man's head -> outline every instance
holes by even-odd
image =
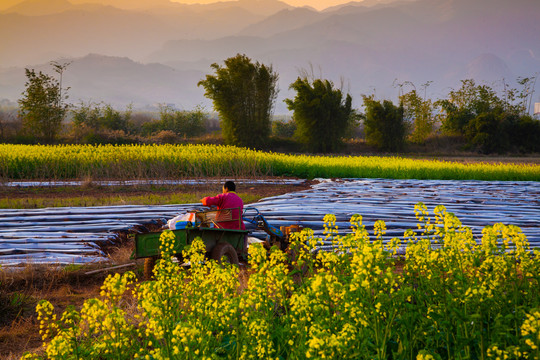
[[[236,189],[235,183],[232,181],[226,181],[223,186],[223,193],[230,192],[234,192]]]

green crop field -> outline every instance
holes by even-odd
[[[326,156],[292,155],[259,151],[236,147],[208,145],[132,145],[118,146],[62,145],[56,146],[34,145],[0,145],[0,179],[5,181],[14,180],[51,180],[90,179],[100,180],[115,179],[125,180],[134,179],[170,179],[216,177],[240,178],[245,177],[286,176],[302,178],[379,178],[412,179],[499,180],[540,181],[540,164],[488,163],[464,163],[445,161],[412,159],[400,157],[358,156]]]

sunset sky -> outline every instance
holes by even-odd
[[[353,0],[280,0],[293,6],[304,6],[308,5],[319,10],[321,10],[328,7],[349,2]],[[219,0],[172,0],[178,2],[187,4],[200,3],[213,3]],[[357,0],[355,1],[361,1]]]

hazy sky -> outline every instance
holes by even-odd
[[[350,2],[352,0],[280,0],[293,6],[303,6],[307,5],[317,9],[321,10],[328,7]],[[172,0],[182,3],[190,4],[197,3],[214,3],[220,0]],[[355,1],[361,1],[357,0]]]

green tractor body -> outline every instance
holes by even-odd
[[[214,228],[187,228],[179,230],[169,230],[174,233],[176,238],[173,248],[174,254],[181,255],[185,247],[190,244],[199,236],[205,244],[207,253],[211,253],[214,248],[218,243],[223,242],[229,243],[236,251],[241,256],[246,257],[245,241],[245,237],[249,232],[245,230],[234,230]],[[151,233],[137,234],[135,238],[135,252],[134,257],[139,258],[156,257],[160,255],[159,249],[161,232],[149,232]]]

